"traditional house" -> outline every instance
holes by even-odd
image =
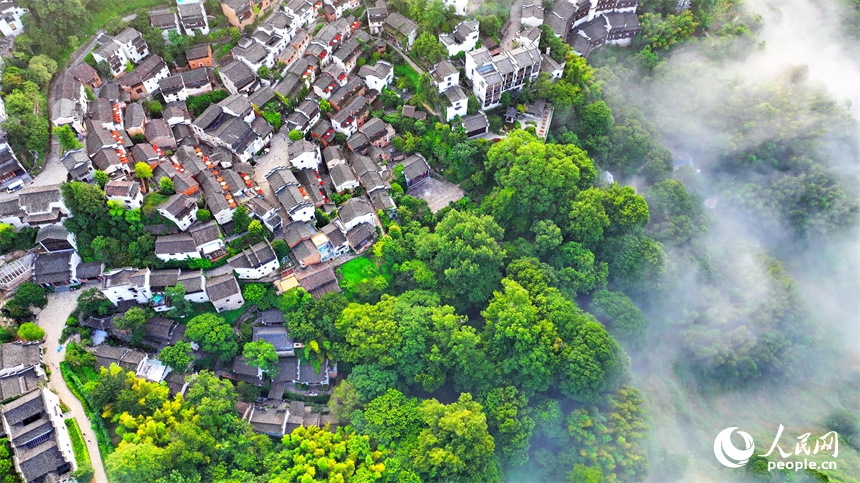
[[[245,301],[238,283],[232,272],[224,275],[206,277],[206,291],[209,299],[218,313],[227,310],[234,310],[244,305]]]
[[[190,48],[186,52],[186,59],[190,68],[193,69],[203,69],[212,67],[212,63],[213,59],[211,46],[207,44]]]
[[[239,279],[248,279],[257,280],[270,275],[279,267],[279,262],[275,253],[268,241],[264,240],[249,248],[245,249],[240,253],[235,256],[228,259],[228,264],[233,268]]]
[[[439,92],[441,93],[454,86],[459,86],[459,72],[450,61],[444,60],[436,65],[434,69],[431,72],[431,76]]]
[[[206,291],[206,281],[201,270],[192,271],[181,272],[177,281],[177,283],[182,283],[186,293],[184,297],[187,300],[197,303],[203,303],[209,301],[208,295]]]
[[[358,76],[362,78],[369,89],[373,89],[380,92],[391,84],[394,79],[394,68],[387,62],[379,60],[375,65],[363,65],[358,71]]]
[[[78,148],[77,150],[67,151],[63,156],[60,161],[68,171],[73,180],[86,182],[88,183],[94,181],[94,169],[91,161],[84,150]]]
[[[155,254],[161,260],[166,262],[171,261],[181,261],[196,258],[201,258],[200,254],[197,249],[195,242],[191,235],[187,233],[181,233],[177,234],[160,236],[156,238],[155,247]]]
[[[376,7],[371,7],[367,9],[368,24],[370,32],[375,35],[379,34],[385,21],[389,14],[386,5],[381,5]]]
[[[75,283],[75,269],[81,260],[75,251],[65,251],[61,252],[38,254],[33,265],[33,279],[34,283],[43,287],[64,287]]]
[[[352,190],[358,187],[359,183],[350,167],[345,164],[339,164],[329,169],[331,179],[335,190],[339,193],[343,193],[347,190]]]
[[[250,215],[261,221],[266,228],[273,232],[274,232],[281,228],[282,222],[280,215],[278,214],[279,208],[272,206],[263,198],[254,197],[249,200],[245,206]]]
[[[458,116],[463,117],[467,115],[468,107],[468,97],[459,86],[455,86],[448,89],[443,93],[448,102],[445,108],[445,117],[447,122],[450,122]]]
[[[113,200],[121,202],[125,205],[127,209],[136,209],[140,208],[143,202],[143,197],[140,184],[136,181],[123,181],[111,180],[104,187],[105,194],[109,200]]]
[[[150,269],[121,268],[104,274],[101,291],[114,305],[118,305],[122,302],[129,301],[133,301],[139,304],[148,303],[151,297],[149,286]]]
[[[71,233],[62,225],[58,224],[42,226],[39,230],[36,237],[36,243],[40,245],[48,252],[58,252],[63,251],[76,250],[76,241],[75,236]]]
[[[418,26],[415,22],[405,17],[396,11],[388,15],[384,21],[382,27],[390,40],[397,42],[407,51],[411,48],[416,38]]]
[[[124,127],[128,136],[144,135],[145,131],[146,118],[144,108],[138,103],[130,103],[125,106]]]
[[[302,241],[310,239],[316,232],[308,223],[295,221],[288,224],[284,227],[283,237],[287,244],[291,249],[298,245]]]
[[[489,122],[487,116],[482,111],[475,114],[466,116],[462,118],[462,124],[469,139],[475,138],[487,134],[489,131]]]
[[[493,57],[486,47],[467,53],[465,65],[466,75],[472,82],[474,94],[484,109],[490,109],[499,105],[501,101],[501,95],[505,92],[519,90],[527,83],[533,83],[537,78],[540,72],[542,58],[539,50],[536,45],[528,44],[512,50],[504,50]]]
[[[100,46],[92,51],[93,58],[97,63],[104,62],[108,64],[110,71],[112,77],[116,78],[125,74],[127,65],[130,61],[123,49],[112,37],[104,35],[99,40]]]
[[[54,127],[69,125],[79,134],[83,134],[85,130],[84,122],[88,104],[84,85],[67,70],[63,70],[58,74],[54,83],[55,86],[50,106],[50,111],[51,122]]]
[[[184,194],[175,194],[157,208],[158,213],[174,223],[183,231],[187,230],[196,219],[198,207],[194,200]]]
[[[141,33],[133,28],[127,27],[113,38],[121,47],[127,58],[132,62],[136,64],[150,54],[149,49]]]
[[[92,67],[85,63],[79,63],[72,71],[74,78],[86,86],[92,89],[100,87],[103,83],[103,82],[97,71]]]
[[[308,239],[300,241],[291,251],[300,267],[304,268],[321,263],[321,255],[312,241]]]
[[[226,247],[218,225],[214,220],[195,224],[188,230],[194,242],[196,250],[201,256],[212,259],[226,254]]]
[[[77,467],[67,426],[63,420],[59,397],[47,388],[32,391],[13,401],[3,405],[1,410],[4,432],[12,448],[13,455],[12,463],[25,482],[35,482],[40,483],[73,481],[72,472],[76,471]]]
[[[178,4],[178,12],[180,22],[186,35],[193,36],[199,33],[201,35],[208,35],[209,29],[207,16],[203,1],[180,1]]]
[[[407,158],[403,165],[403,174],[405,178],[407,187],[411,187],[429,177],[430,172],[430,168],[423,155],[417,153]]]
[[[311,142],[303,140],[293,142],[288,149],[289,160],[291,165],[297,169],[311,169],[316,170],[321,162],[321,156],[319,146]]]
[[[376,237],[376,232],[371,224],[367,223],[359,223],[349,230],[346,235],[348,242],[353,251],[357,253],[363,252],[366,248],[372,244]]]
[[[334,270],[327,264],[322,268],[309,273],[302,273],[299,279],[300,285],[314,297],[319,298],[329,293],[340,292],[340,288]]]
[[[521,25],[524,27],[536,27],[542,25],[544,22],[545,13],[543,8],[542,3],[537,3],[533,0],[525,0],[522,5],[521,10]]]
[[[22,222],[34,226],[57,223],[69,214],[69,210],[64,203],[59,185],[45,185],[28,187],[20,193],[18,200],[21,208],[26,214]]]
[[[5,0],[0,3],[0,32],[6,37],[13,38],[22,32],[24,28],[22,21],[22,16],[28,11],[21,7],[16,0]]]
[[[125,75],[118,81],[123,90],[129,94],[132,101],[136,100],[143,97],[151,96],[157,93],[159,88],[159,81],[168,77],[170,73],[167,65],[161,57],[153,54],[145,59],[130,73]]]
[[[44,381],[45,374],[42,368],[42,358],[39,342],[12,342],[0,345],[0,400],[4,401],[27,393],[38,388],[40,382]]]
[[[339,208],[339,217],[347,232],[360,223],[366,223],[372,226],[374,221],[374,211],[368,202],[361,198],[351,198]]]
[[[253,71],[244,63],[238,60],[234,60],[218,70],[224,87],[232,94],[245,93],[251,93],[259,86],[259,82],[254,71]]]
[[[150,12],[150,25],[155,28],[161,30],[163,38],[167,41],[170,32],[174,32],[181,35],[179,24],[176,13],[168,9],[158,9]]]
[[[337,220],[333,220],[332,222],[324,226],[320,231],[325,234],[332,246],[333,253],[333,257],[338,257],[349,252],[349,245],[341,223]]]

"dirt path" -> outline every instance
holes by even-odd
[[[81,403],[68,388],[60,372],[59,363],[63,361],[65,356],[65,343],[61,346],[59,340],[66,320],[71,313],[75,309],[78,292],[62,292],[49,295],[49,302],[45,309],[40,312],[37,318],[37,324],[45,330],[46,334],[44,362],[52,372],[48,387],[56,392],[60,398],[70,409],[72,416],[76,419],[86,441],[95,475],[94,482],[99,483],[109,483],[106,475],[94,432],[89,419],[86,415]]]

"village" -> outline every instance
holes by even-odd
[[[160,30],[167,43],[181,35],[193,40],[180,61],[168,62],[152,51],[141,32],[130,26],[113,35],[101,31],[87,59],[57,72],[48,101],[51,129],[70,129],[80,146],[65,150],[36,177],[26,171],[7,142],[0,145],[0,222],[18,229],[37,229],[36,248],[4,256],[0,271],[0,287],[10,299],[18,286],[29,281],[53,293],[95,290],[111,303],[110,314],[91,314],[79,322],[77,341],[86,340],[98,368],[115,364],[145,380],[166,384],[172,394],[183,394],[193,382],[193,366],[179,372],[155,357],[163,349],[185,339],[186,324],[165,317],[174,306],[175,287],[182,286],[184,300],[250,328],[250,341],[270,343],[278,357],[274,378],[240,354],[214,366],[217,376],[259,388],[260,397],[236,408],[259,433],[281,437],[301,426],[338,426],[333,416],[304,402],[329,393],[338,377],[337,360],[309,361],[305,343],[292,337],[278,308],[259,309],[242,294],[248,284],[262,284],[279,296],[299,287],[315,298],[343,290],[343,268],[360,259],[398,216],[397,201],[405,194],[424,200],[435,213],[462,199],[464,192],[432,168],[433,160],[394,147],[404,125],[442,123],[470,138],[498,142],[513,125],[532,126],[538,138],[546,139],[553,116],[553,104],[542,99],[517,108],[504,98],[535,82],[541,73],[560,80],[566,64],[538,48],[544,25],[582,57],[605,44],[624,44],[639,31],[636,0],[555,0],[551,10],[527,0],[502,28],[500,41],[481,37],[479,21],[467,17],[467,0],[444,0],[460,21],[438,39],[448,54],[433,65],[409,59],[419,30],[418,23],[387,7],[383,0],[371,4],[353,0],[226,0],[219,5],[228,25],[244,33],[225,47],[208,41],[212,16],[200,0],[178,0],[175,6],[150,11],[149,25]],[[0,397],[4,402],[1,415],[15,454],[15,465],[27,482],[62,481],[77,467],[57,397],[40,382],[46,378],[39,342],[13,342],[0,345]],[[100,187],[111,210],[140,213],[146,234],[154,239],[154,256],[146,266],[114,266],[92,255],[96,242],[85,249],[64,223],[72,214],[61,185],[76,182]],[[135,306],[150,313],[139,340],[116,323]],[[0,32],[21,30],[22,8],[9,1],[0,3]],[[429,85],[403,81],[420,74],[429,77]],[[202,357],[199,345],[192,343],[195,359]],[[424,89],[433,89],[433,95],[414,96]],[[135,240],[120,240],[127,248]]]

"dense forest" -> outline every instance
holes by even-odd
[[[468,197],[437,213],[392,182],[399,217],[385,220],[385,232],[369,254],[365,279],[317,300],[299,288],[259,300],[284,312],[291,336],[306,343],[300,358],[318,367],[330,358],[344,375],[326,405],[341,425],[333,432],[317,427],[300,428],[278,441],[254,432],[235,410],[237,401],[255,399],[207,370],[190,376],[186,395],[171,398],[165,387],[133,378],[114,367],[93,374],[91,357],[74,349],[67,363],[86,381],[79,389],[119,444],[106,450],[106,468],[112,482],[194,483],[352,481],[552,481],[597,482],[742,478],[775,481],[758,463],[739,473],[722,473],[704,459],[713,441],[710,422],[696,421],[696,397],[718,400],[763,386],[813,379],[816,365],[832,367],[820,352],[845,355],[837,337],[824,327],[791,270],[797,257],[841,240],[858,221],[857,183],[847,166],[857,160],[857,121],[798,65],[746,79],[729,67],[769,48],[757,40],[765,19],[730,1],[694,0],[689,11],[677,13],[674,0],[641,2],[643,31],[630,49],[604,48],[586,62],[553,37],[541,45],[567,62],[562,79],[552,83],[545,73],[528,89],[504,100],[510,106],[548,98],[555,106],[555,122],[545,143],[532,128],[511,129],[501,141],[467,140],[464,132],[438,122],[391,119],[399,134],[394,145],[425,155],[435,170],[467,191]],[[68,226],[85,241],[84,257],[116,263],[146,263],[153,240],[140,229],[141,212],[112,213],[98,188],[72,183],[62,188],[73,214]],[[240,349],[224,318],[205,313],[187,320],[188,331],[211,356],[227,359]],[[833,397],[820,404],[821,418],[804,423],[856,430],[856,419],[822,417],[838,411],[857,413],[857,397]],[[682,420],[700,440],[668,444],[666,431]],[[182,359],[187,368],[187,346],[178,344],[161,357]],[[790,478],[828,480],[824,473],[802,472]],[[207,346],[207,333],[227,334]],[[668,397],[662,387],[672,384],[681,389]],[[850,469],[832,476],[847,479]],[[114,236],[127,233],[126,245]]]

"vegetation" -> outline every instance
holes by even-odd
[[[18,331],[18,335],[22,340],[27,341],[40,341],[44,339],[45,335],[45,330],[31,322],[26,322],[19,327]]]
[[[12,451],[8,438],[0,438],[0,476],[2,479],[3,483],[19,483],[22,481],[14,466]]]
[[[89,452],[85,443],[83,435],[75,418],[69,418],[64,420],[68,430],[72,445],[73,450],[78,468],[73,475],[81,481],[88,481],[92,479],[94,475],[91,463]]]

